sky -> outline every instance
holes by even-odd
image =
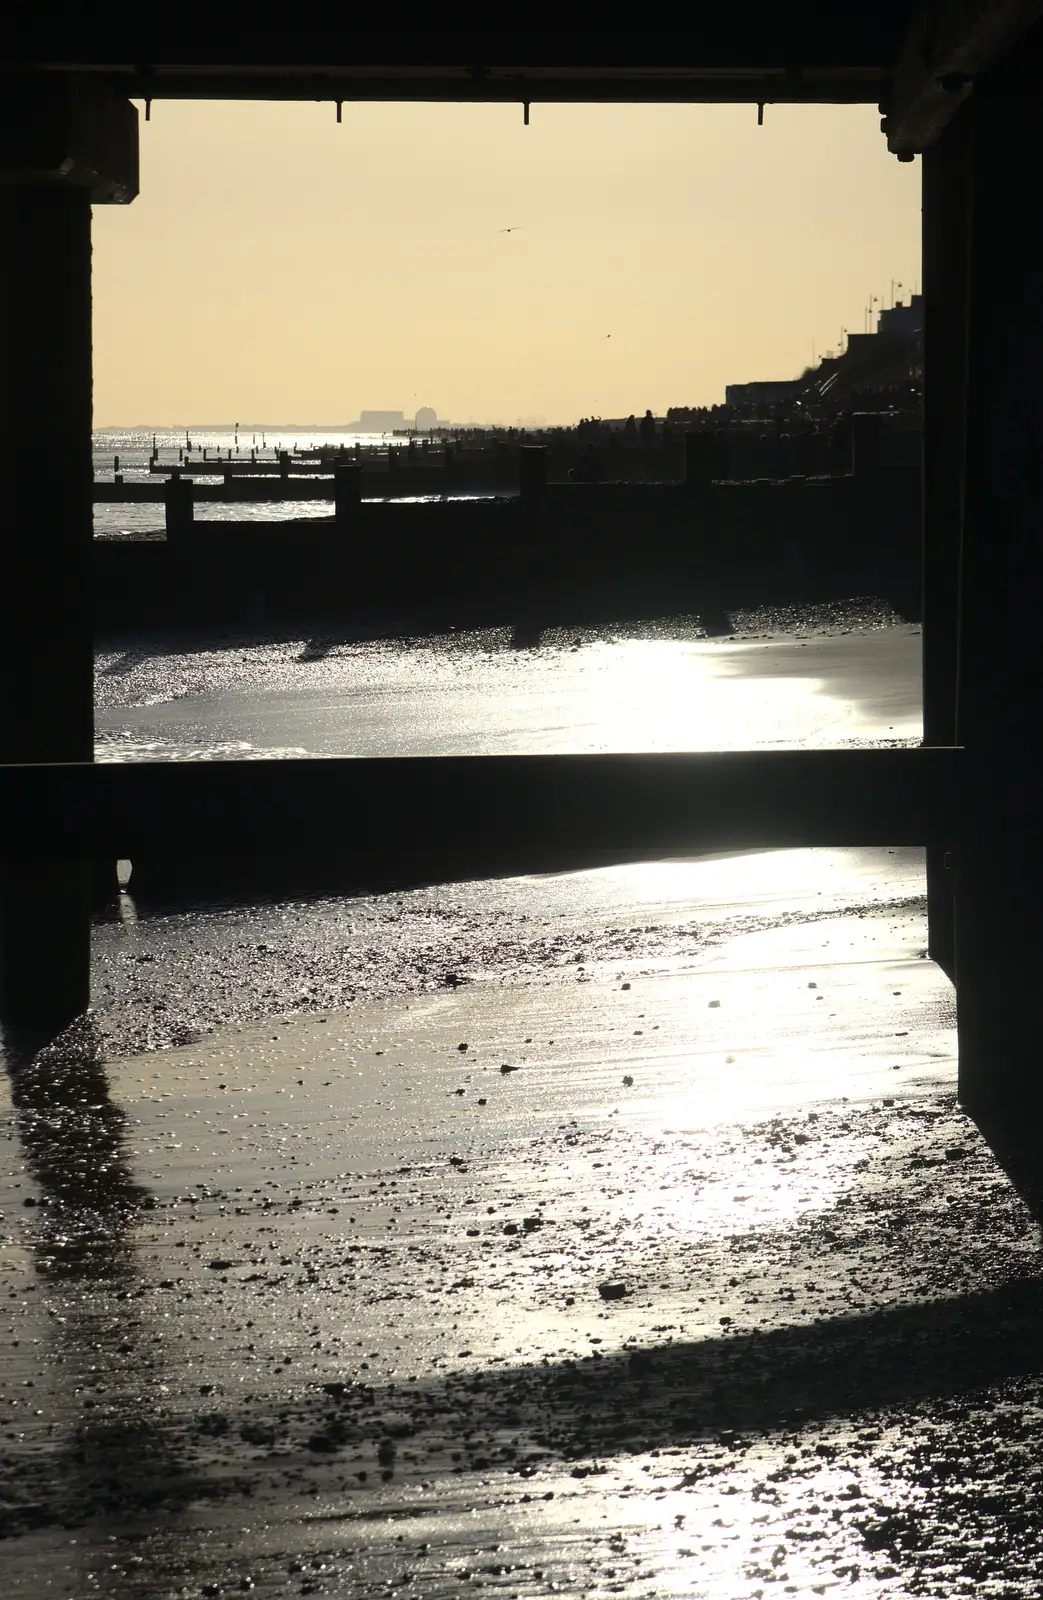
[[[888,155],[875,107],[767,106],[759,128],[754,106],[534,106],[526,128],[520,106],[345,104],[339,126],[332,104],[155,102],[141,133],[141,195],[129,206],[98,206],[94,212],[95,425],[205,425],[230,421],[346,425],[364,409],[434,410],[447,421],[550,424],[721,401],[726,383],[791,377],[841,343],[841,330],[863,332],[870,296],[902,298],[920,285],[920,166]]]

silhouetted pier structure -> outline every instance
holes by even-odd
[[[5,33],[0,109],[0,349],[0,428],[23,439],[23,472],[0,477],[4,806],[3,1007],[8,1018],[65,1019],[89,1000],[90,859],[118,854],[281,849],[295,827],[322,853],[344,843],[391,856],[419,845],[514,861],[519,837],[532,863],[570,843],[606,842],[635,854],[728,845],[926,843],[930,848],[931,948],[957,980],[961,1097],[974,1108],[1035,1098],[1041,1070],[1036,996],[1043,883],[1040,619],[1043,599],[1043,436],[1038,376],[1043,369],[1043,259],[1037,245],[1043,156],[1039,0],[854,0],[839,8],[757,3],[705,11],[690,31],[551,34],[520,26],[509,35],[346,36],[330,31],[328,12],[302,3],[276,25],[181,13],[177,33],[143,15],[125,23],[101,12],[24,12]],[[136,119],[129,97],[499,101],[535,108],[542,102],[746,101],[880,103],[888,146],[903,160],[923,151],[925,268],[924,663],[926,747],[919,751],[593,758],[360,761],[160,769],[92,766],[90,204],[132,201],[138,187]],[[535,479],[524,499],[532,527],[545,491]],[[46,473],[51,496],[41,524],[36,487]]]

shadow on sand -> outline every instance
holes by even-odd
[[[67,1233],[82,1222],[99,1246],[117,1245],[139,1210],[152,1204],[151,1195],[133,1176],[124,1147],[125,1115],[111,1098],[98,1028],[91,1014],[79,1017],[61,1031],[4,1028],[2,1057],[10,1082],[18,1136],[29,1172],[42,1191],[40,1206],[60,1215],[62,1229]]]
[[[10,1082],[17,1136],[26,1168],[39,1190],[27,1215],[26,1239],[48,1315],[40,1353],[56,1404],[46,1444],[34,1437],[23,1460],[15,1453],[0,1457],[0,1536],[102,1516],[139,1514],[169,1503],[172,1485],[180,1485],[184,1471],[170,1435],[157,1416],[156,1395],[162,1374],[136,1255],[135,1230],[154,1197],[133,1175],[125,1145],[126,1116],[112,1099],[95,1020],[87,1013],[57,1034],[41,1030],[4,1030],[2,1057]],[[61,1445],[52,1434],[59,1421]],[[192,1492],[207,1492],[202,1482]]]

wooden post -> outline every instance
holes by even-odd
[[[1039,387],[1043,361],[1043,259],[1039,247],[1039,196],[1043,187],[1043,103],[1030,70],[1019,87],[1004,86],[1001,78],[979,80],[971,100],[972,219],[970,233],[966,487],[962,554],[957,733],[967,752],[969,802],[964,841],[956,859],[956,957],[961,1101],[976,1110],[1008,1106],[1025,1113],[1041,1091],[1039,987],[1043,945],[1043,657],[1039,645],[1043,604],[1043,406]]]
[[[183,477],[179,474],[174,474],[164,483],[165,527],[167,539],[178,544],[191,537],[194,525],[193,480],[189,477]]]
[[[91,761],[93,753],[93,654],[90,599],[92,542],[90,198],[85,190],[14,185],[0,189],[0,436],[20,441],[19,471],[3,474],[0,490],[0,759],[9,762]],[[65,1021],[89,1004],[91,867],[30,858],[3,868],[0,916],[0,1014],[5,1022]]]
[[[924,292],[924,368],[922,604],[922,679],[924,744],[948,747],[956,742],[956,717],[959,625],[959,575],[963,514],[967,411],[968,289],[971,189],[971,112],[964,108],[923,158],[922,248]],[[950,853],[938,845],[927,850],[928,948],[931,957],[955,980],[954,895]]]
[[[547,477],[547,454],[545,446],[523,446],[519,452],[519,486],[522,512],[528,516],[537,515],[542,509],[546,497]]]
[[[548,566],[551,556],[547,541],[544,515],[547,495],[547,451],[545,446],[523,445],[518,452],[519,496],[518,542],[516,552],[516,639],[520,642],[531,642],[538,639],[547,600]]]
[[[132,199],[137,190],[137,125],[135,109],[84,79],[56,74],[25,75],[7,82],[0,104],[0,437],[19,441],[19,471],[0,475],[0,762],[13,763],[91,762],[93,754],[92,498],[91,202]],[[17,858],[0,871],[0,1014],[5,1022],[61,1025],[89,1005],[92,865],[43,857]]]
[[[335,522],[339,528],[346,528],[356,515],[361,502],[361,492],[360,469],[353,461],[338,461],[334,467],[335,499]]]

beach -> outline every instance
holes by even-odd
[[[9,1040],[0,1185],[4,1325],[0,1475],[8,1593],[36,1596],[413,1595],[1035,1595],[1042,1566],[1035,1503],[1039,1227],[973,1124],[956,1108],[952,986],[927,958],[921,851],[763,851],[486,882],[424,885],[391,895],[139,908],[131,885],[94,929],[95,1013],[42,1055]],[[778,741],[780,706],[793,743],[909,743],[919,735],[915,630],[852,625],[849,618],[717,642],[669,624],[648,638],[562,637],[527,656],[494,639],[132,645],[99,658],[100,748],[111,759],[385,751],[617,748],[638,729],[666,740],[665,685],[690,736],[744,743]]]

